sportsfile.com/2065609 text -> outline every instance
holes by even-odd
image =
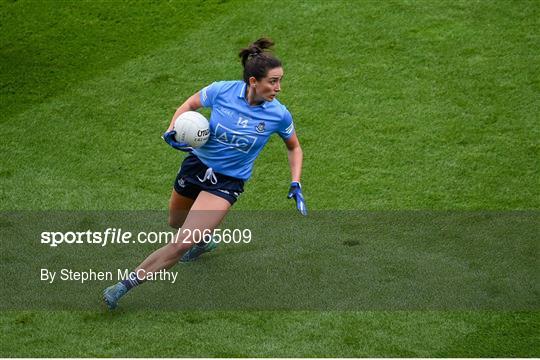
[[[72,245],[75,244],[90,244],[104,246],[111,244],[165,244],[174,242],[191,243],[205,242],[226,243],[250,243],[252,239],[252,231],[248,229],[180,229],[176,232],[167,231],[157,232],[139,232],[135,234],[129,231],[124,231],[119,228],[108,228],[103,231],[69,231],[65,232],[53,231],[47,231],[41,232],[40,243],[54,247],[64,244]]]

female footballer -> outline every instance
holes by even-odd
[[[192,234],[209,233],[218,226],[244,189],[244,182],[250,178],[254,162],[272,134],[277,133],[284,141],[287,148],[292,180],[287,198],[295,198],[297,209],[304,215],[308,214],[300,183],[303,155],[290,112],[275,98],[281,89],[283,70],[281,63],[269,50],[274,45],[270,39],[261,38],[239,52],[243,68],[243,81],[226,81],[214,82],[192,96],[178,108],[163,138],[172,148],[190,153],[183,162],[174,184],[169,205],[169,224],[176,228],[182,228],[182,233]],[[147,274],[170,268],[179,261],[192,261],[203,253],[212,250],[217,244],[189,236],[168,244],[152,253],[124,280],[104,290],[103,297],[109,309],[114,309],[121,297],[134,287],[144,282]],[[186,144],[175,141],[174,120],[185,111],[194,111],[202,107],[211,108],[210,127],[210,136],[206,144],[199,148],[193,149]]]

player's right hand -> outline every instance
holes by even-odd
[[[175,138],[176,132],[177,131],[172,130],[164,133],[162,136],[165,142],[175,149],[186,152],[190,152],[194,150],[193,149],[189,144],[180,142],[177,142]]]

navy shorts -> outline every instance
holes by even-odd
[[[205,191],[225,199],[232,205],[236,202],[239,196],[243,191],[244,181],[236,178],[214,172],[205,165],[194,155],[190,154],[184,160],[178,173],[174,183],[174,189],[179,194],[195,200],[201,191]]]

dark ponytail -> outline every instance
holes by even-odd
[[[267,75],[268,71],[277,67],[281,67],[281,61],[272,54],[270,49],[274,44],[269,38],[261,38],[240,51],[239,56],[241,59],[242,64],[244,68],[243,75],[243,80],[249,85],[249,78],[253,76],[258,80],[262,79]]]

